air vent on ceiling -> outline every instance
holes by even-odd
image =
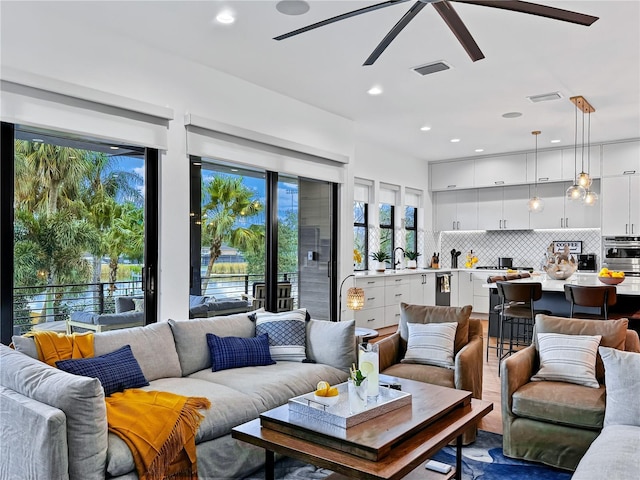
[[[558,92],[551,92],[551,93],[529,96],[525,98],[527,98],[533,103],[537,103],[547,101],[558,100],[563,98],[562,94]]]
[[[432,63],[412,68],[414,69],[412,70],[423,76],[445,70],[449,69],[452,67],[443,61],[438,61]]]

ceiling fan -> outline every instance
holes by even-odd
[[[405,14],[387,34],[362,65],[372,65],[395,38],[407,25],[427,4],[431,4],[447,24],[470,57],[473,62],[486,58],[466,27],[454,9],[451,2],[465,3],[508,10],[535,15],[582,25],[589,26],[596,21],[598,17],[588,15],[548,6],[517,0],[417,0]],[[342,20],[408,1],[409,0],[387,0],[387,1],[348,12],[275,37],[274,40],[283,40],[302,33]]]

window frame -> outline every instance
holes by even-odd
[[[354,265],[354,271],[367,271],[369,267],[368,261],[369,255],[369,240],[368,217],[369,203],[361,201],[354,200],[354,210],[355,208],[355,204],[359,203],[363,204],[363,222],[356,222],[355,215],[353,224],[354,230],[354,249],[356,248],[355,243],[355,228],[362,228],[364,231],[364,243],[363,252],[361,252],[363,261],[361,262],[364,268],[360,269],[356,269]]]
[[[391,258],[391,262],[393,262],[393,254],[395,247],[395,205],[381,202],[379,205],[379,229],[380,233],[379,238],[380,242],[379,243],[378,249],[382,251],[382,232],[388,230],[390,233],[390,248],[389,255]],[[381,213],[383,206],[390,206],[390,219],[388,224],[383,224],[381,219],[382,217]]]
[[[410,251],[417,252],[418,247],[417,230],[417,214],[418,208],[411,205],[406,205],[405,208],[405,250]],[[407,216],[407,210],[412,208],[413,212],[413,227],[408,227]],[[408,245],[407,241],[407,237],[409,232],[413,232],[414,241],[414,245]]]

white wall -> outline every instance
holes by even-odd
[[[159,314],[161,319],[186,317],[188,305],[189,263],[189,172],[183,116],[189,113],[315,148],[347,156],[352,159],[351,165],[334,167],[344,170],[345,183],[341,190],[341,254],[346,260],[340,268],[342,277],[351,271],[353,175],[427,191],[427,165],[413,159],[402,158],[403,170],[392,168],[399,156],[373,145],[359,144],[356,149],[355,126],[351,121],[215,70],[106,32],[93,30],[70,19],[68,25],[48,18],[45,10],[14,2],[2,2],[1,18],[0,67],[8,67],[172,108],[176,118],[168,124],[168,151],[161,152],[160,193],[160,255]],[[431,214],[430,202],[424,210]],[[61,128],[65,125],[50,125]]]

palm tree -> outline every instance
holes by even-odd
[[[142,208],[137,206],[130,202],[128,202],[114,209],[114,217],[111,224],[106,232],[105,238],[107,246],[107,252],[109,256],[109,294],[112,295],[116,288],[117,274],[120,256],[125,255],[130,258],[141,259],[144,254],[144,212]]]
[[[247,249],[260,244],[264,241],[263,229],[247,227],[239,225],[239,220],[249,218],[258,214],[263,210],[263,206],[255,197],[254,193],[243,184],[243,178],[218,175],[203,185],[203,195],[209,200],[202,206],[202,242],[210,244],[210,256],[202,290],[206,291],[209,279],[212,273],[214,263],[220,256],[223,243],[227,243],[233,247],[241,249]]]

